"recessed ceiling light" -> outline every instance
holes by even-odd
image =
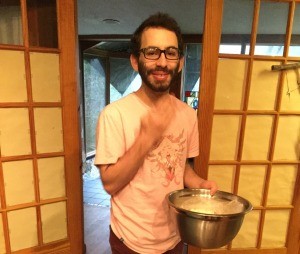
[[[107,24],[118,24],[121,22],[119,20],[113,19],[107,18],[109,19],[104,19],[101,21]]]

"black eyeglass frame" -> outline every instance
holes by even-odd
[[[141,53],[142,52],[145,58],[149,60],[158,60],[161,56],[162,53],[164,53],[166,59],[169,60],[179,60],[183,55],[179,49],[175,47],[169,47],[164,50],[159,49],[161,48],[155,47],[149,47],[147,48],[143,48],[138,51],[138,53]],[[159,50],[159,54],[158,57],[153,59],[154,58],[147,58],[146,54],[145,53],[146,49],[147,51],[148,49],[152,49]],[[168,49],[174,49],[178,51],[178,58],[171,59],[167,57],[166,51],[170,50]]]

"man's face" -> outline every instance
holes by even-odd
[[[138,59],[137,68],[140,75],[144,84],[153,91],[158,92],[164,92],[168,91],[182,68],[183,58],[176,60],[170,60],[166,59],[165,54],[161,52],[160,58],[156,60],[150,60],[145,58],[143,53],[141,52]],[[178,48],[177,38],[174,32],[161,28],[149,28],[143,32],[141,40],[141,48],[156,47],[162,50],[164,50],[169,47],[173,47]]]

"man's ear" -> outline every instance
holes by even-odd
[[[178,71],[179,73],[182,69],[184,64],[184,57],[182,56],[179,61],[181,61],[179,63],[179,67]]]
[[[132,53],[130,56],[130,60],[132,68],[137,72],[138,72],[138,60],[137,56],[133,55]]]

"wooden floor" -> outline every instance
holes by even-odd
[[[86,254],[111,254],[109,243],[109,229],[110,207],[105,207],[95,206],[84,204],[84,230],[85,236]]]

